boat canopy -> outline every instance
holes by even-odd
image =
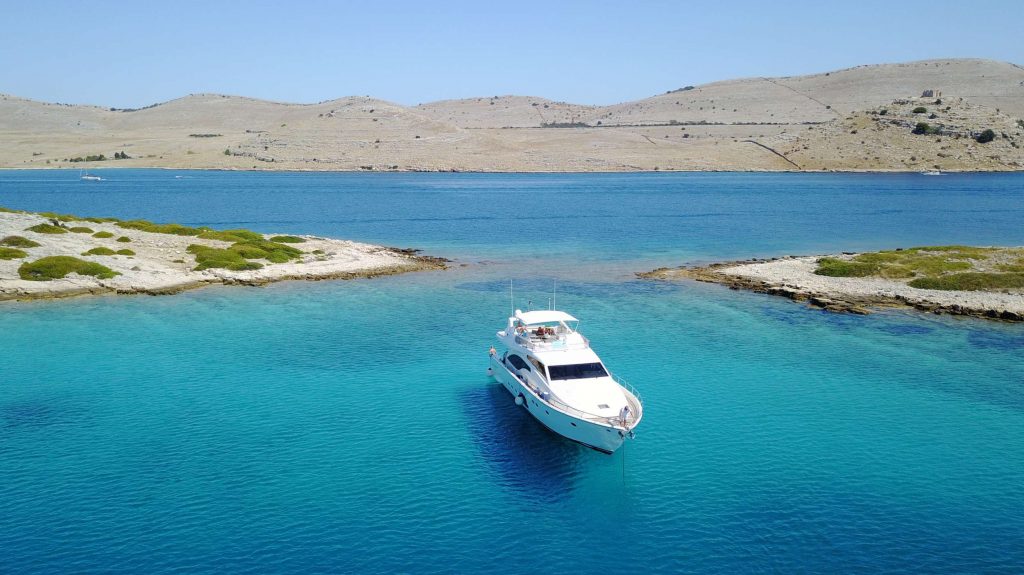
[[[524,312],[520,310],[515,310],[515,318],[527,325],[533,325],[550,322],[565,322],[567,321],[578,322],[578,319],[564,312],[555,310],[541,310]]]

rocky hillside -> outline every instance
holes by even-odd
[[[526,96],[496,96],[436,102],[409,107],[366,97],[350,97],[313,104],[285,104],[235,96],[200,94],[133,110],[36,102],[12,96],[0,96],[0,168],[65,167],[150,167],[313,170],[609,171],[642,170],[926,170],[1019,170],[1024,166],[1024,69],[1014,64],[984,60],[954,59],[859,67],[800,77],[752,78],[680,87],[647,99],[608,106],[586,106]],[[987,129],[997,136],[987,143],[976,139]],[[921,133],[913,133],[919,121],[930,125]]]

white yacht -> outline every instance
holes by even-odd
[[[644,413],[639,393],[609,372],[589,344],[589,340],[577,331],[578,320],[565,312],[554,310],[527,311],[515,310],[505,329],[496,334],[506,349],[503,353],[491,348],[489,373],[509,391],[517,405],[523,405],[540,422],[553,431],[583,445],[608,454],[614,452],[627,438],[631,438]]]
[[[104,179],[99,176],[90,174],[88,172],[84,172],[80,169],[80,179],[84,181],[101,181]]]

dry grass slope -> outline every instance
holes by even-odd
[[[495,96],[435,102],[409,107],[366,97],[350,97],[307,105],[280,103],[228,95],[197,94],[136,110],[50,104],[0,94],[0,168],[77,167],[149,167],[291,170],[438,171],[847,170],[1020,170],[1024,164],[1024,69],[1013,64],[985,60],[953,59],[867,66],[799,77],[741,79],[683,87],[646,99],[607,106],[587,106],[524,96]],[[943,126],[944,134],[931,137],[910,134],[917,120]],[[970,136],[992,128],[997,138],[981,145]],[[941,106],[920,95],[928,89],[941,91]],[[70,161],[100,154],[112,159],[100,162]],[[918,105],[930,108],[923,119],[911,111]]]

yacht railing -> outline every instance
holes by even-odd
[[[562,411],[577,418],[606,424],[615,427],[622,427],[628,431],[635,427],[642,417],[643,404],[638,391],[629,384],[617,376],[612,376],[614,380],[623,390],[630,410],[625,420],[619,415],[609,416],[590,413],[568,405],[547,393],[545,393],[528,382],[527,384],[533,392],[545,402]]]
[[[632,417],[627,419],[628,429],[635,425],[642,416],[643,406],[643,402],[642,397],[639,391],[624,379],[616,375],[612,374],[613,380],[622,388],[626,395],[627,403],[630,407]]]

